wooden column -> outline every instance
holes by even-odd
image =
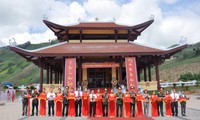
[[[46,83],[49,84],[49,67],[47,67],[46,74]]]
[[[140,76],[140,69],[137,69],[137,73],[138,81],[139,83],[141,81]]]
[[[38,58],[41,60],[39,60],[40,64],[40,90],[44,89],[43,88],[43,67],[42,58]]]
[[[146,70],[146,66],[144,66],[144,81],[147,82],[147,75]]]
[[[122,57],[120,57],[120,59],[119,66],[120,64],[119,69],[119,79],[121,85],[122,82],[122,70],[123,64]]]
[[[63,74],[63,79],[62,80],[63,86],[67,86],[65,84],[65,57],[63,57],[62,64],[62,70],[63,72],[62,76]]]
[[[51,66],[50,73],[50,84],[52,84],[53,72],[52,68]]]
[[[159,72],[159,68],[158,61],[156,61],[155,66],[156,75],[157,87],[158,91],[160,88],[160,83]]]
[[[149,64],[148,67],[148,76],[150,82],[151,80],[151,64]]]
[[[56,77],[57,73],[57,70],[55,70],[54,75],[54,84],[57,84],[57,75]]]
[[[117,43],[118,37],[118,30],[115,30],[115,43]]]
[[[79,78],[78,76],[78,82],[80,86],[82,82],[82,58],[80,56],[78,63],[78,74]]]
[[[80,43],[82,43],[82,28],[80,31]]]

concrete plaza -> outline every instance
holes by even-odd
[[[41,117],[37,116],[29,117],[21,116],[22,106],[21,102],[17,101],[13,103],[11,102],[5,102],[5,105],[1,105],[0,108],[0,119],[3,120],[37,120],[71,120],[86,120],[90,118],[85,117],[51,117]],[[180,111],[180,107],[179,108],[179,116],[177,117],[167,117],[169,116],[161,117],[157,117],[153,119],[158,120],[199,120],[200,112],[200,95],[190,95],[190,99],[187,103],[187,107],[186,114],[188,116],[183,117],[181,116]],[[180,106],[180,103],[179,105]]]

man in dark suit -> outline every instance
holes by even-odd
[[[22,103],[22,110],[23,108],[22,116],[25,116],[23,115],[27,116],[28,104],[28,98],[29,100],[28,96],[29,92],[29,87],[26,87],[26,91],[24,92],[22,96],[23,96]]]
[[[63,118],[65,115],[67,118],[68,114],[68,99],[67,98],[69,93],[69,89],[68,85],[65,89],[65,91],[63,93],[63,105],[62,114]],[[65,111],[66,108],[66,113]]]
[[[186,100],[190,99],[185,95],[184,89],[183,91],[182,89],[180,96],[179,97],[181,100],[180,104],[181,106],[181,112],[182,116],[186,116]]]

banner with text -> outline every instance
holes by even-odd
[[[135,57],[125,57],[126,72],[127,82],[127,87],[129,91],[130,89],[130,87],[134,86],[136,92],[138,90],[138,86],[137,73],[137,68],[136,61]]]
[[[65,84],[63,85],[68,86],[70,87],[68,88],[74,88],[75,91],[76,85],[76,58],[66,58],[65,61]]]

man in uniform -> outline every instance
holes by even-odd
[[[119,112],[119,108],[120,110],[120,117],[122,117],[123,107],[123,96],[125,95],[123,95],[121,87],[118,88],[118,93],[116,93],[116,100],[117,98],[116,104],[116,108],[117,106],[116,111],[116,115],[118,118],[119,114],[118,116]]]
[[[22,116],[25,116],[23,115],[27,116],[28,104],[28,97],[29,91],[29,87],[26,87],[26,90],[23,94],[22,104],[22,108],[23,112],[22,110]]]
[[[163,99],[165,96],[165,92],[164,94],[163,88],[160,88],[160,91],[158,93],[159,100],[158,101],[158,117],[160,114],[163,118],[164,117],[163,110]]]
[[[38,95],[39,95],[36,88],[34,88],[34,91],[31,96],[33,98],[32,103],[32,112],[31,116],[34,116],[34,108],[36,108],[36,116],[38,116]]]
[[[70,87],[66,86],[65,91],[63,93],[63,105],[62,114],[63,118],[65,115],[67,118],[68,114],[68,99],[67,99],[69,92],[69,88]],[[66,112],[65,114],[65,110],[66,108]]]
[[[107,89],[106,87],[102,96],[103,100],[102,108],[103,106],[103,117],[107,117],[108,115],[108,96]]]
[[[136,97],[136,93],[134,91],[134,86],[131,86],[131,90],[130,95],[131,99],[130,106],[131,107],[130,110],[132,114],[132,117],[135,117],[135,109]]]

